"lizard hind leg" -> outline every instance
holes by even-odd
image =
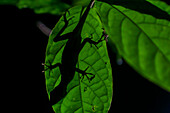
[[[81,70],[77,68],[76,69],[77,72],[82,74],[81,78],[80,76],[81,80],[82,81],[83,81],[85,76],[86,76],[87,80],[88,78],[89,84],[95,77],[95,75],[91,73],[87,73],[86,71],[88,70],[89,66],[84,70]],[[91,77],[87,76],[89,75],[93,75]]]

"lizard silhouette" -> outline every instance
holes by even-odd
[[[61,63],[59,63],[52,65],[50,64],[49,66],[45,65],[51,70],[57,67],[59,67],[61,74],[61,80],[60,84],[56,87],[54,88],[52,92],[50,92],[50,103],[53,105],[60,101],[60,100],[66,96],[67,92],[67,86],[69,83],[73,78],[75,74],[75,72],[81,73],[82,74],[82,78],[84,78],[85,75],[89,81],[89,82],[96,76],[91,73],[86,73],[86,71],[88,68],[88,66],[85,70],[81,70],[75,67],[78,61],[78,57],[80,52],[86,43],[89,42],[90,44],[94,44],[97,48],[96,44],[97,44],[102,41],[101,39],[102,37],[96,42],[92,40],[90,39],[92,38],[85,38],[82,43],[82,41],[81,32],[87,16],[91,8],[93,7],[95,0],[91,0],[85,11],[81,17],[79,22],[73,31],[64,35],[60,36],[60,35],[68,25],[68,22],[66,18],[66,13],[64,16],[65,25],[64,26],[57,36],[52,40],[55,42],[57,42],[63,40],[68,39],[62,54],[62,58]],[[92,77],[88,77],[87,74],[93,75]],[[83,13],[83,8],[82,11]]]

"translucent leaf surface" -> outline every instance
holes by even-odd
[[[170,44],[170,22],[166,20],[162,19],[158,19],[150,15],[144,14],[119,6],[114,5],[112,6],[108,4],[100,2],[96,2],[98,11],[107,33],[109,34],[109,42],[110,46],[113,44],[115,44],[118,50],[125,60],[144,77],[158,85],[168,91],[170,91],[170,50],[169,46]]]
[[[65,98],[53,105],[53,108],[56,113],[85,113],[90,112],[103,113],[107,113],[110,107],[111,102],[112,98],[112,74],[110,62],[108,55],[105,41],[101,41],[96,47],[87,43],[80,52],[77,64],[77,68],[83,70],[87,69],[87,73],[92,73],[96,76],[95,77],[90,83],[85,76],[83,80],[80,79],[81,74],[77,72],[75,74],[71,82],[68,84],[67,89],[67,94]],[[47,48],[46,57],[46,64],[48,65],[50,61],[53,65],[54,64],[61,62],[62,53],[64,48],[67,41],[67,40],[57,42],[53,42],[53,40],[59,32],[64,26],[65,24],[63,16],[56,25],[51,34],[49,40]],[[89,14],[83,27],[83,29],[81,33],[82,39],[84,39],[91,36],[92,33],[93,37],[94,42],[95,41],[99,40],[102,35],[103,29],[102,31],[102,26],[100,22],[100,20],[97,15],[93,9],[91,9]],[[52,92],[55,87],[57,87],[61,80],[60,77],[61,76],[59,68],[55,68],[51,70],[47,70],[45,73],[47,90],[50,100],[51,98],[50,92]],[[67,12],[66,17],[68,21],[69,19],[69,23],[68,25],[62,34],[66,34],[73,31],[73,30],[76,26],[80,18],[81,7],[73,7],[75,8],[70,9],[68,14]],[[59,94],[62,91],[58,91]],[[56,98],[58,98],[57,95]],[[88,69],[86,68],[89,67]]]

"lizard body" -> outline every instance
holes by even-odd
[[[80,52],[86,43],[88,42],[95,45],[102,41],[101,39],[97,42],[94,41],[89,38],[84,39],[82,43],[82,40],[81,33],[86,19],[89,12],[93,5],[95,0],[91,0],[85,11],[81,17],[79,22],[73,31],[64,35],[60,36],[58,34],[57,37],[52,41],[57,42],[63,40],[68,39],[68,40],[65,46],[62,54],[62,58],[61,63],[58,63],[53,65],[47,66],[50,70],[51,69],[58,67],[60,68],[61,76],[61,80],[60,84],[56,87],[54,89],[51,93],[50,91],[50,101],[52,105],[56,104],[59,101],[64,97],[66,96],[67,88],[68,83],[72,80],[74,76],[76,71],[79,73],[81,73],[83,77],[83,79],[85,74],[89,81],[90,82],[94,77],[95,76],[91,73],[87,73],[85,72],[88,68],[88,67],[83,71],[75,67],[78,61],[78,57]],[[66,23],[63,29],[67,27],[68,21],[67,22],[65,15],[64,17],[65,23]],[[93,75],[92,79],[88,77],[87,74]],[[61,31],[60,33],[62,33]],[[61,92],[62,91],[64,92]]]

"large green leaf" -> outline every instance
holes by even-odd
[[[113,5],[117,5],[122,6],[129,9],[140,12],[140,13],[144,14],[148,14],[153,16],[157,18],[170,20],[170,15],[168,15],[169,11],[168,13],[168,7],[169,7],[166,3],[166,9],[164,5],[158,5],[158,2],[156,6],[156,0],[97,0],[100,1],[105,2],[110,4]],[[165,4],[165,3],[159,0],[161,4]],[[165,8],[160,8],[160,7],[164,7]]]
[[[85,76],[84,80],[80,80],[81,73],[80,75],[77,71],[74,76],[74,77],[67,87],[67,95],[62,100],[57,103],[53,105],[53,108],[56,113],[83,113],[88,112],[107,113],[110,107],[111,102],[112,98],[112,74],[110,62],[108,55],[105,41],[103,41],[98,44],[98,48],[92,45],[92,46],[88,43],[84,46],[79,55],[79,58],[77,64],[77,68],[84,70],[88,67],[89,67],[87,71],[88,73],[92,73],[96,76],[95,77],[90,83]],[[49,40],[47,47],[46,58],[46,63],[48,66],[50,61],[53,65],[54,64],[61,62],[62,53],[64,48],[67,41],[67,40],[57,42],[53,42],[53,40],[65,24],[63,16],[56,25],[51,34]],[[97,15],[93,9],[91,9],[89,14],[83,27],[82,33],[81,34],[83,39],[84,39],[92,35],[93,35],[93,40],[96,41],[102,36],[102,26],[100,22],[100,20]],[[54,88],[58,86],[61,80],[61,75],[58,67],[54,69],[45,71],[45,73],[47,90],[50,100],[50,94],[54,89]],[[71,32],[76,26],[80,18],[80,14],[82,7],[77,6],[69,10],[70,11],[66,15],[67,20],[69,20],[69,23],[67,27],[61,35]],[[56,98],[58,98],[57,95]]]
[[[144,77],[158,85],[168,91],[170,91],[170,47],[169,49],[170,41],[170,22],[166,20],[162,19],[158,19],[150,15],[144,14],[119,6],[114,5],[112,6],[108,4],[100,2],[96,3],[97,10],[104,25],[104,27],[109,35],[109,42],[110,46],[113,44],[115,44],[118,50],[125,60]]]

